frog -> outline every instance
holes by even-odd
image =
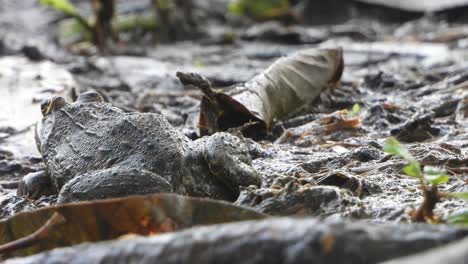
[[[156,113],[126,112],[105,101],[98,92],[91,91],[80,94],[75,102],[69,103],[62,97],[56,96],[44,100],[41,104],[42,119],[37,123],[35,131],[35,142],[45,164],[45,171],[34,175],[28,175],[20,182],[17,195],[32,197],[47,194],[58,194],[58,203],[62,203],[166,192],[231,201],[235,200],[239,195],[241,188],[252,185],[261,186],[261,178],[253,166],[247,143],[241,137],[223,132],[203,137],[193,141],[169,124],[165,117]]]

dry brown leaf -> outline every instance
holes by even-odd
[[[150,196],[137,196],[60,205],[21,213],[0,222],[0,245],[28,236],[42,228],[47,227],[48,231],[34,241],[32,246],[4,254],[2,258],[17,256],[24,256],[59,247],[69,246],[89,241],[97,241],[115,239],[127,234],[150,235],[178,230],[196,225],[206,225],[245,220],[265,218],[265,215],[224,202],[207,199],[189,197],[172,194],[158,194]],[[55,223],[45,225],[47,221]],[[49,221],[53,219],[65,221]]]
[[[205,95],[201,100],[199,127],[201,136],[213,134],[218,131],[226,131],[231,128],[240,127],[247,123],[252,124],[242,128],[243,135],[257,139],[263,137],[274,122],[291,115],[298,111],[305,105],[315,100],[324,89],[336,87],[340,81],[344,66],[341,47],[336,49],[308,49],[300,51],[290,56],[279,59],[262,73],[258,75],[248,82],[233,89],[227,93],[214,92],[211,88],[209,82],[201,76],[193,73],[178,73],[177,75],[183,84],[192,84],[200,88]]]

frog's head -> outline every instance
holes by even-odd
[[[37,147],[40,153],[44,153],[45,148],[45,144],[54,126],[61,123],[62,119],[65,115],[58,115],[53,113],[60,110],[64,107],[68,105],[64,98],[59,96],[53,96],[42,101],[40,106],[43,117],[36,125],[35,138]],[[104,102],[103,97],[98,93],[94,91],[90,91],[80,94],[75,103],[70,104],[76,109],[80,109],[83,105],[83,104]]]
[[[40,106],[43,117],[45,117],[54,111],[55,111],[59,109],[67,104],[64,98],[59,96],[55,96],[50,98],[45,99],[42,101]]]
[[[54,124],[55,120],[54,116],[52,114],[53,112],[58,110],[68,104],[63,97],[54,96],[49,98],[45,99],[41,102],[40,107],[43,117],[40,121],[37,122],[35,130],[35,137],[36,145],[40,153],[43,153],[43,146],[47,139]]]

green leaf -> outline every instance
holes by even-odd
[[[286,13],[290,9],[289,0],[258,0],[254,1],[250,0],[236,0],[229,5],[228,10],[232,14],[240,16],[242,15],[251,17],[255,19],[269,19],[274,18]]]
[[[449,196],[456,198],[462,199],[464,200],[468,200],[468,192],[461,192],[457,193],[450,193]]]
[[[356,116],[357,116],[360,110],[360,105],[356,103],[356,104],[353,105],[352,110],[352,114]]]
[[[411,163],[417,163],[416,160],[410,153],[403,145],[401,145],[399,141],[393,137],[391,137],[386,140],[382,150],[390,154],[394,154],[399,156]]]
[[[448,182],[449,178],[449,176],[445,174],[442,174],[438,175],[424,175],[424,179],[435,185],[440,185],[440,184]]]
[[[468,226],[468,208],[465,208],[458,210],[449,215],[447,219],[447,222],[451,224]]]
[[[231,2],[228,8],[228,11],[232,14],[239,16],[243,15],[245,12],[243,7],[240,1],[236,1],[238,2]]]
[[[418,179],[422,175],[419,163],[415,162],[411,162],[411,163],[404,167],[403,170],[404,173],[412,177],[417,177]]]
[[[447,175],[445,170],[436,167],[430,166],[425,166],[423,171],[425,180],[430,182],[435,185],[439,185],[440,184],[445,183],[449,180],[449,176]]]
[[[78,14],[78,12],[74,5],[68,0],[40,0],[40,3],[45,6],[49,6],[68,15],[73,16],[77,16]]]
[[[348,118],[352,118],[358,116],[360,109],[360,105],[356,103],[357,104],[354,104],[351,110],[352,111],[348,111]]]

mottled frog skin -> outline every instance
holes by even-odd
[[[44,117],[38,124],[36,130],[36,142],[46,165],[46,169],[55,190],[59,191],[59,202],[65,202],[161,192],[172,192],[186,195],[210,197],[216,199],[235,200],[239,193],[239,186],[258,185],[262,182],[252,166],[246,145],[237,137],[227,133],[219,133],[193,141],[174,129],[162,115],[151,113],[127,113],[103,101],[101,96],[95,92],[89,92],[81,95],[75,103],[68,104],[60,96],[50,99],[42,105]],[[34,193],[30,189],[45,188],[42,186],[31,186],[23,182],[17,193],[24,194]]]

